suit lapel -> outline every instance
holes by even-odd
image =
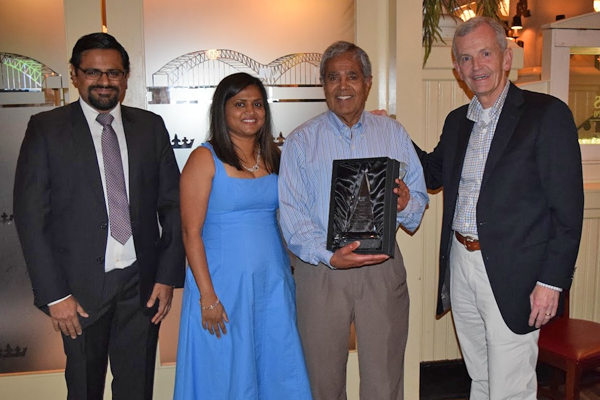
[[[139,204],[139,191],[136,184],[139,171],[139,162],[142,158],[140,152],[144,147],[142,140],[143,135],[138,131],[136,126],[137,124],[128,107],[121,105],[121,112],[124,130],[127,146],[129,173],[129,199],[131,218],[132,220],[136,219],[138,211],[135,207],[135,205]]]
[[[97,156],[94,144],[90,130],[79,101],[70,104],[71,136],[74,144],[75,150],[78,155],[80,164],[82,165],[82,169],[86,175],[95,195],[95,199],[105,207],[104,194]]]
[[[522,115],[523,111],[521,107],[524,101],[522,91],[511,83],[501,114],[498,121],[488,155],[484,171],[481,188],[484,187],[496,165],[501,158],[511,138]]]

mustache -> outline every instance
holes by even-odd
[[[89,90],[98,89],[111,89],[117,91],[119,91],[119,89],[117,86],[107,85],[101,85],[97,84],[99,85],[93,85],[89,86]]]

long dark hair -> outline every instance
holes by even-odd
[[[259,79],[246,73],[237,73],[226,77],[219,83],[214,94],[210,111],[210,133],[209,142],[213,146],[215,153],[220,160],[233,166],[238,170],[242,170],[242,165],[231,139],[226,121],[225,106],[227,101],[249,86],[255,86],[260,90],[265,112],[265,121],[256,136],[256,140],[261,150],[261,155],[268,173],[279,173],[280,152],[274,141],[272,133],[272,118],[265,88]]]

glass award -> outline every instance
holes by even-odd
[[[327,249],[334,251],[355,241],[360,241],[360,245],[354,252],[366,254],[386,254],[393,257],[395,245],[397,195],[393,191],[395,185],[395,179],[400,177],[400,170],[406,171],[406,164],[386,157],[375,158],[338,160],[333,161],[332,182],[328,226]]]
[[[358,193],[351,195],[350,214],[346,222],[344,229],[336,235],[341,247],[356,240],[360,240],[362,246],[370,248],[380,248],[380,239],[377,234],[375,226],[375,219],[373,211],[373,204],[371,200],[371,192],[368,177],[368,167],[361,174],[362,178],[359,178]]]

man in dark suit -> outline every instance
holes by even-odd
[[[179,173],[166,129],[161,118],[151,112],[119,105],[125,94],[129,72],[129,56],[113,36],[100,32],[81,37],[74,47],[71,61],[71,78],[80,95],[80,101],[31,117],[18,159],[14,193],[14,213],[18,232],[33,288],[36,305],[49,314],[55,329],[62,332],[67,364],[65,373],[69,399],[102,399],[108,358],[111,362],[113,399],[151,399],[159,324],[169,312],[174,287],[181,287],[184,277],[184,252],[181,237],[179,206]]]
[[[429,155],[417,148],[424,170],[428,189],[444,188],[444,197],[437,314],[442,315],[452,305],[454,322],[466,365],[472,380],[470,399],[536,399],[537,328],[545,324],[560,311],[561,293],[570,287],[580,239],[583,219],[583,189],[580,153],[576,130],[571,113],[564,103],[551,96],[521,90],[506,80],[512,61],[512,50],[507,48],[504,27],[489,18],[476,17],[457,28],[453,41],[454,66],[460,77],[475,95],[470,104],[453,111],[447,117],[439,143]]]

